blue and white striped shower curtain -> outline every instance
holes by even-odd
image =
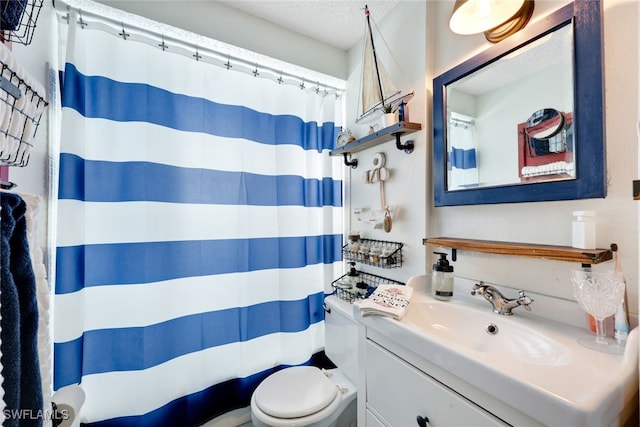
[[[87,395],[80,420],[93,426],[193,426],[228,410],[249,405],[250,392],[264,376],[281,366],[306,363],[324,347],[322,300],[329,284],[341,272],[342,188],[340,161],[327,155],[335,140],[341,108],[334,95],[327,96],[229,70],[100,31],[59,24],[66,48],[63,72],[56,257],[54,388],[80,383]]]
[[[448,124],[448,138],[450,142],[448,169],[448,190],[472,187],[478,184],[479,180],[476,145],[475,138],[475,118],[454,112],[451,111]]]

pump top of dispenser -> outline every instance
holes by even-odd
[[[352,277],[360,275],[358,273],[358,272],[355,267],[356,262],[350,262],[351,267],[350,268],[350,272],[349,270],[348,276]]]
[[[351,268],[350,266],[350,270],[346,275],[343,280],[343,285],[344,285],[348,288],[352,288],[356,285],[359,280],[359,273],[356,269],[355,266],[356,262],[350,262]]]
[[[453,266],[449,264],[449,262],[447,258],[448,253],[438,252],[434,252],[434,254],[436,254],[440,256],[440,257],[434,265],[433,263],[433,271],[448,272],[453,272],[454,270]]]

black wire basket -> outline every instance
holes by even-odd
[[[2,39],[6,42],[13,42],[25,45],[30,44],[32,40],[38,18],[43,4],[43,0],[0,0],[0,29],[2,32]]]
[[[345,274],[332,282],[333,293],[341,299],[350,303],[352,303],[359,299],[364,299],[371,295],[378,285],[383,284],[394,284],[405,285],[405,283],[384,277],[362,271],[358,271],[357,282],[367,284],[366,288],[362,287],[355,287],[347,281],[348,274]]]
[[[24,70],[19,72],[9,66],[6,62],[0,61],[0,166],[11,166],[24,167],[28,164],[36,133],[43,113],[48,103],[39,92],[43,92],[43,88],[34,89],[26,80],[27,76],[23,74]],[[7,188],[2,182],[3,188]]]
[[[358,249],[353,248],[353,242],[344,245],[342,249],[343,259],[386,269],[398,268],[402,267],[403,257],[402,249],[404,245],[399,242],[369,239],[359,239],[357,243]],[[368,250],[374,247],[378,252],[375,254]],[[365,251],[361,250],[364,246],[368,249]]]

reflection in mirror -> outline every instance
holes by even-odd
[[[434,206],[442,206],[582,199],[606,196],[602,26],[602,1],[592,0],[569,3],[535,22],[519,33],[496,44],[436,77],[433,82],[433,143]]]
[[[565,26],[503,57],[478,71],[447,85],[446,90],[448,173],[448,190],[452,191],[470,188],[487,187],[557,180],[574,179],[572,150],[568,151],[566,139],[569,129],[565,128],[564,112],[573,113],[573,66],[572,25]],[[561,156],[552,155],[561,152],[565,154]],[[560,133],[562,137],[553,138]]]
[[[554,109],[543,109],[535,112],[526,122],[518,125],[519,145],[519,176],[522,182],[530,183],[566,179],[575,179],[574,144],[572,120],[572,113],[563,113]]]
[[[534,112],[528,119],[523,130],[529,137],[537,139],[548,139],[558,134],[563,130],[565,123],[565,117],[563,113],[557,110],[549,108],[545,108]]]

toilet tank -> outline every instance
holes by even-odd
[[[353,315],[353,305],[340,299],[336,295],[332,295],[325,298],[325,352],[328,357],[353,383],[357,383],[357,325]]]

